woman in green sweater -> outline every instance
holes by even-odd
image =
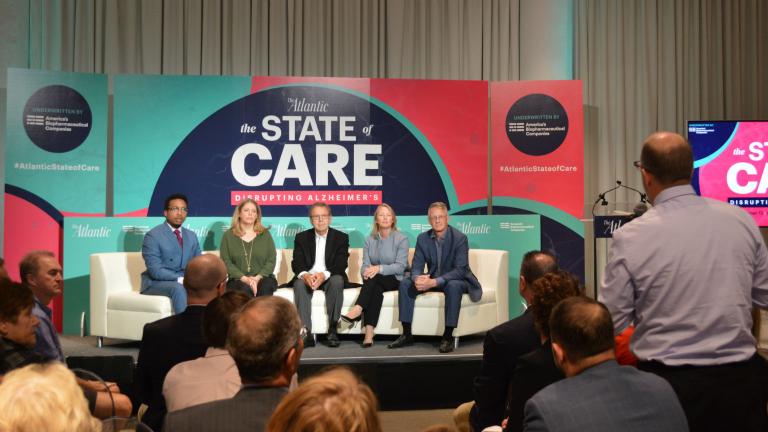
[[[272,238],[267,228],[263,226],[261,220],[262,214],[259,206],[253,199],[246,199],[237,206],[232,217],[231,227],[223,236],[220,248],[220,257],[226,264],[229,277],[227,285],[228,290],[240,291],[252,296],[268,296],[273,294],[277,287],[277,282],[273,273],[276,262],[276,249]]]

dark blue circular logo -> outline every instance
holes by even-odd
[[[532,156],[539,156],[548,154],[556,150],[563,143],[568,131],[568,118],[564,108],[556,99],[544,94],[531,94],[521,98],[512,105],[507,114],[505,125],[507,135],[512,145],[522,152]]]
[[[52,85],[41,88],[28,99],[23,112],[23,121],[25,130],[31,141],[43,150],[56,153],[62,153],[70,151],[80,146],[85,140],[90,132],[92,124],[92,115],[90,107],[84,97],[72,88],[61,85]]]

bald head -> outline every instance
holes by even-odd
[[[666,187],[690,183],[693,170],[693,153],[689,144],[681,135],[671,132],[655,132],[645,139],[641,154],[641,163],[645,171],[654,177],[661,187]]]
[[[218,296],[223,291],[221,288],[226,282],[227,271],[224,262],[217,256],[210,254],[203,254],[192,259],[186,267],[183,284],[187,291],[188,295],[188,302],[206,303]]]
[[[614,345],[614,329],[610,313],[604,305],[592,299],[581,296],[573,296],[565,299],[558,303],[552,311],[549,320],[551,340],[562,348],[568,357],[569,361],[575,364],[601,354],[613,355]]]

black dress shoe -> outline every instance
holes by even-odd
[[[442,353],[448,353],[453,351],[454,349],[453,341],[450,339],[445,339],[445,338],[441,340],[439,347],[439,352]]]
[[[316,345],[315,340],[312,334],[308,334],[304,337],[303,342],[304,348],[313,347]]]
[[[340,346],[340,341],[336,333],[334,332],[328,334],[326,340],[326,344],[328,347],[335,348]]]
[[[359,317],[354,318],[350,318],[347,316],[342,314],[340,317],[342,321],[348,324],[353,324],[356,322],[361,320],[362,315],[357,316]]]
[[[399,348],[408,346],[412,346],[414,344],[414,340],[412,335],[401,335],[393,342],[386,346],[391,349]]]

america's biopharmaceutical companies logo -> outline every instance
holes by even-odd
[[[520,151],[530,156],[542,156],[553,152],[561,146],[567,136],[569,124],[567,113],[561,104],[553,97],[543,94],[529,94],[516,101],[510,108],[507,114],[505,125],[506,133],[511,144]]]
[[[51,85],[39,89],[28,99],[23,111],[23,126],[32,143],[46,151],[56,153],[64,153],[75,149],[81,145],[89,135],[92,125],[92,113],[89,105],[85,98],[78,92],[70,87],[61,85]]]

